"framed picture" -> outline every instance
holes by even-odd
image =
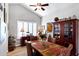
[[[47,23],[47,32],[52,32],[53,27],[52,23]]]

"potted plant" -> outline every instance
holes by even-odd
[[[8,37],[8,51],[13,51],[15,47],[15,37],[11,35]]]

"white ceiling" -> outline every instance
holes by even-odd
[[[62,10],[63,8],[63,10],[68,7],[72,5],[76,5],[74,4],[76,3],[49,3],[49,6],[44,7],[45,11],[40,10],[34,11],[35,7],[28,6],[30,5],[34,5],[36,3],[31,4],[27,4],[25,3],[26,6],[31,10],[37,14],[41,16],[45,16],[50,14],[53,13],[58,10]],[[73,7],[74,6],[72,6],[72,7]]]
[[[33,10],[37,7],[28,6],[31,5],[37,5],[35,3],[29,4],[27,4],[25,3],[26,6],[34,12],[40,15],[41,16],[49,15],[47,14],[50,12],[51,6],[53,9],[53,3],[49,3],[49,6],[42,7],[46,10],[45,11],[39,10],[35,11]]]

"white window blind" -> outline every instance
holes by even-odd
[[[26,32],[28,32],[33,35],[36,36],[37,28],[37,24],[34,22],[27,22],[21,21],[17,21],[17,38],[20,39],[20,37],[25,36],[28,34]],[[22,32],[23,30],[24,32]],[[22,35],[22,33],[23,33],[23,34]]]

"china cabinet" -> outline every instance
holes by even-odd
[[[53,33],[53,37],[56,38],[56,43],[62,45],[66,47],[68,47],[68,46],[71,42],[73,44],[73,48],[71,52],[71,55],[78,55],[78,37],[79,39],[78,35],[79,31],[78,32],[79,27],[78,29],[79,25],[78,27],[79,23],[79,20],[75,19],[70,19],[72,20],[67,20],[54,22],[53,23],[54,28]],[[62,18],[62,20],[63,20],[63,19]]]

